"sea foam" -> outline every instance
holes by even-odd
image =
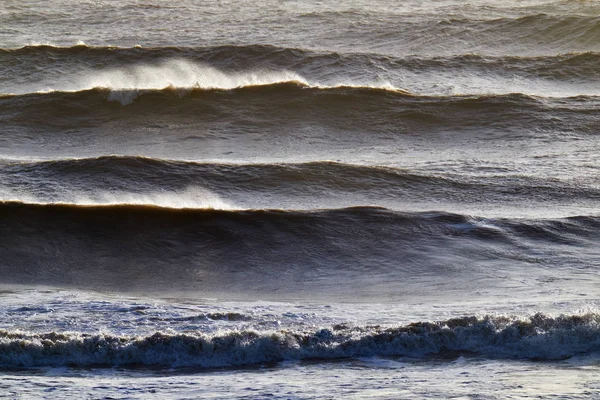
[[[18,332],[0,331],[0,364],[6,367],[79,366],[118,366],[135,365],[208,368],[305,359],[333,359],[353,357],[394,356],[425,357],[438,355],[475,354],[497,358],[548,360],[564,359],[576,355],[600,351],[600,314],[583,314],[554,317],[538,314],[522,319],[511,317],[461,317],[438,322],[421,322],[398,327],[356,327],[339,325],[310,332],[287,330],[260,332],[252,330],[223,332],[212,335],[201,333],[170,334],[158,332],[146,337],[115,336],[106,334],[56,333],[37,334]]]
[[[83,206],[102,206],[125,205],[154,206],[175,209],[203,209],[226,210],[238,210],[239,208],[212,191],[199,186],[189,186],[181,190],[167,190],[138,193],[120,191],[94,190],[83,192],[67,192],[54,194],[51,198],[42,195],[21,190],[0,189],[0,202],[15,202],[44,205],[53,204],[59,204]]]

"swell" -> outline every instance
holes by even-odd
[[[394,79],[404,73],[443,72],[482,74],[493,76],[519,76],[525,78],[543,78],[561,81],[586,82],[597,79],[596,71],[600,62],[600,53],[591,51],[571,52],[541,56],[529,56],[458,54],[437,57],[412,55],[402,57],[382,54],[333,51],[317,51],[305,49],[256,44],[252,45],[197,47],[139,47],[135,48],[78,46],[66,47],[57,47],[46,45],[24,47],[16,49],[0,49],[0,68],[6,80],[6,86],[10,87],[23,76],[30,81],[42,80],[47,81],[54,77],[54,82],[46,82],[47,88],[57,84],[66,76],[75,76],[88,70],[89,76],[107,69],[123,68],[142,65],[152,65],[171,60],[184,60],[191,62],[207,64],[225,71],[237,72],[250,69],[290,70],[317,82],[321,81],[329,83],[333,81],[360,82],[376,81],[381,78]],[[39,65],[39,70],[32,71],[30,65]]]
[[[407,203],[438,204],[446,207],[452,204],[510,205],[515,203],[515,195],[523,202],[554,206],[561,204],[585,204],[589,207],[600,201],[600,190],[592,183],[562,181],[554,178],[515,176],[507,173],[494,176],[471,177],[449,174],[414,173],[403,169],[325,161],[301,163],[288,163],[232,164],[167,160],[136,156],[104,156],[96,158],[66,159],[26,162],[0,161],[0,200],[17,200],[42,203],[61,202],[65,203],[106,205],[122,202],[145,203],[174,208],[179,206],[197,208],[202,204],[214,208],[276,208],[297,209],[317,203],[321,208],[371,204],[398,209],[405,208]],[[201,202],[208,197],[221,199],[220,203]]]
[[[456,54],[478,52],[482,54],[546,54],[575,51],[599,51],[597,37],[599,26],[598,11],[580,3],[566,10],[543,13],[544,7],[540,9],[520,7],[453,6],[441,7],[423,12],[395,12],[388,9],[350,10],[327,8],[321,11],[281,10],[275,13],[258,13],[249,19],[244,10],[232,9],[224,13],[222,9],[207,13],[189,12],[196,17],[193,23],[187,20],[177,20],[175,15],[166,16],[156,8],[152,19],[140,21],[137,16],[127,19],[123,28],[115,33],[110,15],[102,12],[85,13],[85,21],[77,18],[65,20],[61,18],[44,20],[42,26],[60,21],[65,24],[54,27],[58,33],[66,29],[78,33],[39,37],[41,32],[30,28],[41,23],[38,19],[21,18],[18,13],[7,19],[10,30],[23,33],[8,42],[14,44],[44,40],[59,43],[71,43],[78,39],[99,43],[153,43],[181,45],[203,43],[229,44],[233,40],[240,43],[280,44],[295,48],[312,42],[314,47],[349,50],[358,48],[390,54]],[[168,38],[156,31],[154,20],[168,22],[172,34]],[[587,8],[590,16],[581,15]],[[216,28],[207,32],[204,26]],[[237,38],[230,33],[239,32]]]
[[[503,286],[523,274],[553,273],[560,277],[574,268],[580,274],[595,273],[596,256],[584,249],[595,246],[600,230],[600,218],[589,216],[545,220],[485,219],[441,212],[403,213],[380,208],[366,207],[311,211],[178,209],[133,205],[81,206],[66,204],[39,205],[15,202],[0,203],[0,241],[3,245],[0,272],[7,283],[65,285],[106,290],[157,292],[195,292],[201,296],[215,295],[228,297],[291,298],[315,295],[360,298],[396,297],[417,290],[421,294],[468,290],[473,285]],[[496,269],[511,271],[505,279]]]
[[[508,54],[548,54],[573,51],[597,51],[599,47],[596,39],[600,26],[600,18],[595,14],[590,16],[573,14],[567,12],[562,15],[540,12],[513,15],[509,12],[492,13],[491,18],[481,14],[468,16],[459,11],[446,14],[437,13],[409,16],[397,15],[382,19],[370,13],[361,14],[372,22],[352,31],[355,16],[347,15],[337,12],[307,14],[306,19],[315,23],[342,25],[349,38],[356,39],[362,36],[368,47],[405,54],[454,54],[468,52],[499,55]]]
[[[529,124],[528,131],[545,130],[592,133],[597,132],[598,116],[598,97],[584,96],[562,99],[544,99],[517,94],[473,96],[414,96],[402,91],[367,87],[311,87],[298,82],[282,82],[266,85],[250,86],[229,90],[214,89],[170,88],[159,90],[121,90],[95,89],[78,92],[54,92],[0,97],[0,110],[9,138],[11,132],[18,133],[20,128],[29,128],[46,132],[93,128],[110,124],[114,130],[122,124],[122,128],[132,132],[134,126],[175,125],[205,126],[204,131],[220,130],[221,135],[239,134],[238,128],[242,131],[281,132],[281,126],[319,125],[346,131],[364,131],[402,134],[440,129],[460,129],[467,132],[481,129],[523,133],[522,126]],[[221,131],[222,121],[228,121],[227,129]],[[554,118],[547,118],[550,111]]]
[[[428,212],[407,213],[389,210],[383,207],[367,206],[359,206],[340,209],[294,210],[258,209],[225,210],[159,207],[152,205],[115,204],[105,205],[84,205],[61,203],[36,204],[17,201],[0,201],[0,210],[7,220],[10,215],[19,213],[26,217],[30,215],[44,215],[48,217],[38,219],[43,226],[45,219],[72,217],[75,221],[80,218],[97,217],[99,225],[112,225],[112,221],[120,219],[123,214],[130,215],[133,223],[139,218],[149,227],[156,222],[172,219],[174,227],[180,223],[195,220],[223,226],[222,221],[233,221],[249,225],[251,230],[263,223],[282,230],[310,229],[310,221],[319,221],[326,230],[328,225],[334,226],[338,222],[351,224],[358,221],[379,221],[400,227],[404,225],[420,227],[425,232],[444,227],[439,233],[475,235],[475,237],[502,236],[503,230],[512,229],[526,235],[530,233],[536,237],[548,237],[561,236],[553,234],[537,235],[546,228],[558,234],[560,229],[567,233],[596,235],[592,231],[600,222],[600,217],[593,215],[585,215],[554,219],[540,219],[480,218],[473,216],[434,211]],[[131,229],[138,230],[137,224],[131,223]],[[19,220],[15,215],[9,220]],[[61,230],[61,224],[56,224],[57,229]],[[24,217],[23,221],[32,220]]]
[[[323,66],[337,67],[344,65],[355,65],[366,67],[374,64],[385,68],[396,67],[422,69],[438,69],[443,66],[454,69],[466,63],[477,68],[487,67],[493,70],[505,67],[509,70],[518,70],[536,72],[542,67],[554,76],[559,77],[563,74],[592,77],[593,68],[600,60],[600,54],[596,52],[580,52],[541,56],[489,56],[473,54],[461,54],[449,56],[427,57],[415,55],[400,57],[375,53],[324,51],[269,45],[232,45],[201,47],[103,47],[82,45],[67,47],[60,47],[48,45],[35,45],[12,49],[0,48],[0,62],[26,65],[35,62],[42,65],[56,63],[81,63],[91,67],[116,66],[173,59],[184,59],[204,62],[234,70],[246,69],[253,64],[283,68],[294,66],[310,65],[307,69]],[[564,65],[571,67],[571,71],[565,70]]]
[[[98,367],[131,366],[213,368],[307,359],[316,360],[340,359],[358,357],[398,357],[425,358],[433,356],[454,357],[465,354],[501,359],[560,360],[579,355],[586,355],[600,350],[600,316],[594,313],[553,317],[540,313],[524,318],[490,316],[480,317],[461,317],[435,322],[419,322],[397,327],[357,326],[338,325],[314,331],[299,331],[287,330],[264,332],[247,330],[216,334],[188,333],[184,334],[158,333],[146,337],[118,336],[107,334],[50,333],[40,334],[22,332],[0,331],[0,365],[5,368],[54,366]]]

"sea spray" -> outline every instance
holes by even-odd
[[[335,359],[353,357],[406,357],[419,358],[450,354],[455,357],[462,353],[496,358],[546,360],[558,360],[600,351],[600,316],[596,314],[549,316],[539,313],[526,318],[494,316],[476,317],[460,317],[438,322],[420,322],[398,327],[379,327],[338,325],[310,332],[289,330],[262,332],[252,330],[223,332],[212,335],[200,333],[157,333],[144,337],[131,337],[102,334],[55,333],[35,334],[20,332],[0,331],[0,365],[4,367],[117,366],[145,366],[210,368],[304,359]]]

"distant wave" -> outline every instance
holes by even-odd
[[[600,94],[600,84],[596,74],[600,53],[588,52],[541,56],[485,56],[474,54],[460,54],[445,56],[387,56],[374,53],[347,53],[340,51],[319,51],[262,45],[197,47],[117,48],[79,46],[64,48],[37,46],[0,52],[0,68],[8,72],[0,79],[0,90],[6,93],[23,94],[41,92],[76,92],[99,88],[112,89],[111,99],[128,105],[137,97],[136,90],[159,90],[168,88],[189,89],[230,89],[256,86],[295,83],[312,88],[361,87],[435,96],[458,94],[481,96],[515,93],[553,98],[561,98],[581,95],[594,96]],[[33,64],[40,66],[34,72],[28,67]]]
[[[433,14],[416,12],[407,16],[401,13],[361,10],[319,11],[288,14],[291,26],[300,29],[302,25],[319,27],[335,24],[341,28],[355,27],[353,32],[340,29],[350,39],[363,38],[364,46],[376,48],[385,53],[388,47],[404,47],[408,50],[421,48],[421,52],[446,53],[466,48],[480,49],[489,53],[503,52],[505,54],[526,53],[530,51],[555,52],[559,50],[570,49],[587,51],[600,49],[596,37],[600,22],[597,11],[592,7],[574,5],[553,7],[553,3],[545,6],[527,8],[523,6],[511,10],[512,7],[476,7],[470,10],[466,7],[462,9],[450,8],[447,15],[442,7]],[[370,21],[358,27],[352,25],[358,18]],[[323,31],[316,29],[322,40],[326,38]],[[582,13],[588,8],[590,15],[581,14],[577,12],[578,7]],[[393,42],[397,46],[382,46]],[[348,40],[347,48],[356,47],[350,45]],[[456,41],[448,41],[453,37]],[[180,35],[189,40],[185,35]]]
[[[540,313],[524,318],[491,316],[479,317],[459,317],[437,322],[419,322],[397,327],[370,327],[338,325],[314,331],[296,331],[286,330],[269,332],[239,331],[210,335],[198,333],[174,334],[158,333],[145,337],[115,336],[108,334],[58,333],[53,332],[41,334],[0,330],[0,366],[7,368],[24,367],[66,366],[89,367],[137,366],[160,367],[188,367],[203,368],[236,366],[304,359],[323,360],[357,357],[402,357],[421,358],[434,356],[453,357],[463,354],[473,354],[483,357],[507,359],[559,360],[600,351],[600,316],[596,314],[549,316]]]

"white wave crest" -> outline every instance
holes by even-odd
[[[89,206],[130,205],[147,205],[160,207],[181,209],[185,208],[198,209],[235,210],[239,208],[224,200],[217,194],[205,188],[196,186],[190,186],[180,191],[162,191],[143,193],[108,191],[93,191],[82,193],[60,193],[55,195],[50,199],[46,196],[42,197],[32,193],[0,191],[1,201],[15,201],[32,204],[51,204],[56,203]]]
[[[231,89],[248,86],[273,84],[275,83],[295,81],[307,84],[306,80],[297,73],[284,70],[278,71],[261,70],[237,72],[225,72],[203,63],[198,63],[180,59],[173,59],[153,65],[136,65],[90,73],[75,83],[76,89],[107,88],[113,90],[138,90],[161,89],[171,87],[178,88]]]
[[[422,322],[394,328],[337,326],[316,331],[292,331],[288,330],[261,332],[250,330],[240,330],[213,334],[195,333],[156,333],[150,336],[121,337],[103,334],[90,335],[73,332],[38,334],[0,330],[0,365],[11,367],[29,367],[74,365],[83,366],[104,365],[108,366],[143,365],[178,367],[218,367],[288,360],[402,356],[421,357],[438,354],[467,352],[491,357],[542,360],[558,360],[581,354],[593,353],[600,350],[599,328],[600,316],[596,314],[570,315],[553,318],[542,313],[521,320],[508,317],[463,317],[437,322]]]
[[[351,80],[341,80],[325,84],[317,81],[309,80],[296,72],[285,70],[258,69],[235,71],[224,71],[204,63],[181,59],[171,59],[152,64],[134,64],[117,68],[112,68],[100,70],[85,70],[75,74],[68,82],[63,81],[57,84],[39,86],[34,91],[38,93],[65,92],[75,92],[94,89],[106,89],[110,91],[108,99],[126,105],[131,103],[141,94],[148,91],[170,89],[176,90],[182,95],[186,95],[192,89],[215,90],[229,90],[246,87],[270,85],[282,83],[297,83],[308,87],[324,89],[339,88],[370,88],[401,92],[407,94],[411,93],[393,86],[389,81],[381,80],[364,82]]]

